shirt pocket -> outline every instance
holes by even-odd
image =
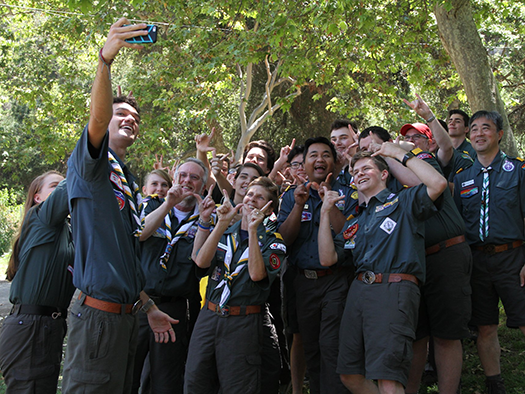
[[[495,186],[494,192],[495,191],[494,195],[491,195],[490,198],[492,200],[502,207],[511,208],[515,208],[518,204],[519,193],[518,192],[518,178],[514,177],[509,179],[508,177],[504,177],[498,180]]]

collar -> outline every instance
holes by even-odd
[[[493,169],[492,170],[499,173],[504,162],[507,157],[505,153],[500,150],[499,150],[492,162],[489,166]],[[482,168],[486,168],[480,163],[478,158],[474,161],[473,168],[474,170],[476,175],[480,174],[482,172]]]
[[[381,191],[375,195],[371,197],[368,204],[364,203],[360,204],[358,208],[359,213],[364,210],[369,206],[374,205],[374,201],[372,200],[377,200],[379,204],[383,204],[388,200],[390,195],[393,194],[388,188],[386,188]]]

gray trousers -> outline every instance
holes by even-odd
[[[117,314],[101,311],[82,304],[82,300],[77,300],[71,310],[69,324],[70,328],[64,366],[62,393],[105,394],[125,394],[130,393],[131,389],[135,353],[137,345],[138,325],[138,317],[130,314]]]

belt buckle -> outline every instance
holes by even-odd
[[[227,305],[223,306],[225,307],[219,307],[221,306],[217,304],[215,309],[215,313],[221,317],[228,317],[230,314],[230,307]]]
[[[318,279],[318,275],[316,271],[315,270],[311,270],[305,269],[304,272],[306,278],[309,279]]]
[[[136,315],[139,311],[143,304],[140,298],[133,304],[131,315]]]
[[[483,250],[486,254],[493,255],[496,253],[495,249],[495,245],[493,244],[487,244],[489,245],[484,245]]]
[[[365,271],[362,277],[362,282],[366,283],[364,284],[369,284],[369,285],[375,282],[376,277],[374,272],[370,271]]]

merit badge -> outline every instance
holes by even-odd
[[[355,239],[351,239],[347,241],[346,241],[344,245],[344,249],[354,249],[355,247]]]
[[[503,165],[503,170],[507,172],[509,172],[513,171],[515,167],[513,163],[511,161],[505,160],[504,164]]]
[[[111,172],[110,175],[110,181],[114,184],[120,189],[123,190],[123,186],[122,182],[120,178],[115,172]]]
[[[467,181],[466,181],[461,184],[462,189],[463,188],[474,184],[474,179],[472,179]]]
[[[191,238],[194,238],[197,232],[197,227],[195,224],[188,229],[187,236]]]
[[[352,199],[357,200],[358,198],[358,193],[359,192],[356,191],[352,192],[351,197]]]
[[[270,249],[276,250],[280,250],[286,253],[286,246],[284,244],[280,243],[273,243],[270,245]]]
[[[395,228],[397,224],[396,222],[389,218],[386,218],[380,226],[380,228],[388,234],[391,234]]]
[[[279,268],[281,263],[279,257],[275,254],[272,253],[269,259],[270,265],[273,269],[277,269]]]
[[[419,154],[416,157],[419,159],[429,159],[433,158],[432,154],[424,152]]]
[[[461,190],[460,195],[461,198],[468,198],[478,193],[479,192],[479,188],[477,187],[472,187],[468,188]]]
[[[339,210],[343,210],[345,206],[345,200],[339,200],[335,205]]]
[[[307,211],[303,211],[301,217],[301,222],[310,221],[312,220],[312,213],[311,213]]]
[[[221,269],[219,267],[215,267],[214,272],[213,270],[211,277],[210,275],[211,280],[218,281],[220,277]]]
[[[345,240],[349,240],[350,239],[355,235],[357,231],[359,226],[358,223],[355,223],[347,228],[343,233],[343,236]]]
[[[119,206],[119,209],[122,210],[125,206],[125,197],[123,193],[117,190],[113,189],[116,198]]]

